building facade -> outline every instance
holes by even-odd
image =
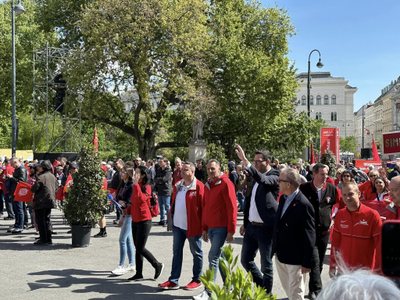
[[[354,116],[353,112],[354,106],[354,95],[357,90],[358,89],[347,84],[349,82],[342,77],[335,77],[331,76],[330,72],[311,72],[310,107],[310,117],[316,119],[323,119],[329,127],[340,128],[340,137],[353,136],[354,134]],[[300,73],[297,77],[299,88],[296,94],[296,112],[307,112],[307,73]]]
[[[363,148],[372,148],[372,137],[373,137],[380,151],[383,140],[382,134],[385,133],[395,131],[400,131],[400,77],[393,81],[381,91],[381,95],[372,103],[367,104],[361,107],[358,111],[354,113],[354,121],[355,125],[354,132],[357,142],[357,151],[359,151]],[[382,158],[387,159],[390,157],[386,155],[382,155]]]

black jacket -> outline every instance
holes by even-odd
[[[34,209],[43,209],[54,208],[55,194],[58,187],[58,182],[56,178],[50,171],[47,171],[38,175],[35,183],[30,190],[34,193],[33,205]]]
[[[172,192],[172,173],[171,169],[167,166],[164,170],[160,167],[156,168],[156,174],[154,180],[154,187],[157,192],[159,196],[171,196]]]
[[[314,222],[314,209],[311,204],[303,194],[299,191],[282,216],[282,211],[284,204],[286,201],[286,196],[281,196],[275,221],[272,254],[276,254],[280,262],[291,265],[300,265],[311,270],[313,249],[316,237]]]
[[[327,233],[329,229],[331,221],[331,214],[333,205],[336,203],[337,197],[337,190],[335,186],[329,183],[326,183],[325,187],[322,191],[321,203],[318,198],[318,193],[312,181],[304,183],[300,186],[300,190],[303,194],[310,202],[314,208],[315,216],[315,227],[317,233]]]
[[[274,225],[275,217],[278,206],[278,202],[276,201],[279,191],[279,185],[278,181],[279,177],[279,170],[272,169],[265,174],[263,174],[257,171],[254,166],[250,166],[252,167],[246,169],[248,173],[253,179],[253,185],[256,181],[259,184],[255,195],[255,200],[257,209],[260,216],[264,224],[268,229],[272,230]],[[249,222],[249,214],[251,195],[251,188],[246,199],[244,213],[244,226],[246,227]]]
[[[27,171],[23,165],[22,165],[19,167],[14,169],[13,176],[8,179],[9,181],[9,186],[8,184],[9,192],[12,196],[13,195],[16,189],[16,187],[19,181],[27,182]]]

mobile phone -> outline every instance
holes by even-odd
[[[387,276],[400,277],[400,243],[399,239],[400,235],[400,220],[390,220],[384,222],[382,228],[382,269],[383,273]]]

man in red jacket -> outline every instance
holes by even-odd
[[[380,268],[380,253],[381,231],[382,222],[379,213],[361,203],[360,198],[360,192],[356,183],[347,183],[342,190],[343,200],[347,207],[342,209],[336,214],[332,237],[332,246],[330,268],[329,272],[330,276],[335,276],[337,271],[337,259],[339,255],[348,268],[367,268],[372,270],[376,270]]]
[[[204,184],[195,178],[194,174],[195,170],[195,165],[190,162],[183,162],[180,171],[183,179],[177,182],[173,187],[173,191],[171,201],[170,215],[168,218],[169,222],[171,221],[172,229],[173,233],[173,255],[171,275],[166,282],[159,284],[160,289],[179,289],[178,283],[181,273],[183,254],[183,249],[186,238],[188,239],[191,252],[193,256],[193,274],[192,281],[187,284],[183,289],[190,290],[194,290],[202,287],[200,276],[202,271],[203,259],[202,245],[201,241],[202,229],[201,223],[202,217],[202,206],[204,198]]]
[[[205,185],[205,192],[203,210],[202,214],[203,240],[206,242],[210,241],[211,247],[208,255],[209,267],[214,270],[214,281],[216,278],[217,269],[222,247],[225,241],[232,242],[236,227],[237,217],[237,204],[235,188],[227,175],[221,172],[220,163],[214,159],[210,159],[207,165],[208,180]],[[201,294],[193,298],[195,299],[208,299],[209,291],[205,291]],[[224,275],[220,269],[221,275],[224,279]]]

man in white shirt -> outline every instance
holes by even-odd
[[[170,214],[172,215],[167,219],[172,221],[172,227],[173,235],[173,257],[171,274],[169,278],[166,282],[159,284],[160,289],[179,289],[179,280],[181,273],[183,254],[183,249],[186,238],[188,239],[191,252],[193,256],[193,275],[192,280],[183,288],[187,290],[194,290],[203,286],[199,279],[202,271],[203,257],[201,237],[202,233],[202,207],[204,195],[204,184],[195,178],[194,174],[195,170],[195,165],[190,162],[183,162],[181,172],[182,180],[175,184],[173,190]]]

